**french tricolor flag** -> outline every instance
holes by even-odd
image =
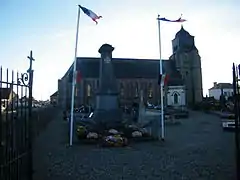
[[[167,74],[159,74],[158,79],[158,83],[159,85],[163,85],[163,86],[167,85],[169,79],[169,75]]]
[[[97,20],[101,18],[102,18],[102,16],[98,16],[97,14],[92,11],[91,10],[79,5],[79,6],[85,14],[91,18],[95,23],[96,21],[96,24],[98,24]]]
[[[185,22],[186,20],[187,19],[182,19],[182,13],[180,17],[181,18],[179,18],[175,20],[171,20],[164,17],[165,18],[160,18],[160,16],[159,14],[157,20],[169,22]]]

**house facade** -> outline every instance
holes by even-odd
[[[173,53],[169,60],[163,60],[163,73],[167,74],[169,78],[164,90],[164,97],[165,105],[178,106],[191,105],[202,101],[202,78],[200,57],[194,43],[194,37],[182,28],[176,35],[174,40],[172,41],[173,45]],[[125,105],[129,105],[135,102],[139,102],[140,91],[143,90],[143,101],[158,105],[160,102],[160,86],[158,85],[159,69],[159,59],[141,59],[119,58],[113,58],[112,62],[114,71],[117,81],[119,93],[119,103]],[[79,57],[77,60],[77,71],[81,71],[81,81],[76,85],[75,94],[75,105],[78,106],[82,104],[86,104],[95,105],[95,96],[99,86],[99,74],[100,58],[84,57]],[[64,108],[70,108],[72,83],[73,65],[72,65],[61,79],[58,80],[58,105]]]
[[[18,96],[17,95],[12,89],[13,88],[0,88],[0,93],[1,111],[5,111],[8,108],[14,108],[17,101]]]
[[[220,96],[223,95],[227,101],[228,98],[233,96],[233,85],[230,83],[220,83],[214,82],[213,85],[213,87],[209,89],[209,97],[214,97],[214,99],[219,100],[220,100]]]

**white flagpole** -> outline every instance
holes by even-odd
[[[75,52],[74,59],[73,71],[72,84],[72,90],[71,105],[71,109],[70,126],[70,134],[69,145],[72,146],[73,142],[73,118],[74,106],[75,92],[76,76],[76,72],[77,56],[78,39],[79,26],[80,16],[80,6],[78,5],[79,8],[78,9],[77,27],[76,34]]]
[[[161,44],[161,35],[160,26],[160,22],[159,17],[160,19],[160,15],[158,15],[158,23],[159,39],[159,51],[160,61],[159,65],[161,78],[160,82],[160,86],[161,100],[161,139],[164,140],[164,133],[165,135],[164,126],[164,112],[163,97],[163,85],[162,80],[163,70],[162,59]],[[159,134],[160,136],[160,133]]]

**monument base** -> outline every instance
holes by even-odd
[[[123,126],[122,119],[122,113],[121,109],[117,109],[103,110],[99,109],[94,112],[94,114],[93,118],[94,124],[93,129],[96,131],[101,132],[105,130],[114,129],[118,129],[122,127]]]
[[[96,97],[96,107],[100,110],[114,110],[119,109],[118,104],[118,96],[115,94],[98,94]]]

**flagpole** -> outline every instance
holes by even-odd
[[[164,112],[163,97],[163,84],[161,79],[160,81],[160,88],[161,104],[161,139],[164,140],[164,133],[165,135],[164,126]],[[159,51],[160,61],[159,65],[160,73],[161,78],[162,78],[163,72],[162,54],[161,45],[161,38],[160,23],[160,19],[159,21],[160,15],[158,15],[158,25],[159,41]],[[159,135],[160,137],[160,132]]]
[[[71,105],[71,109],[70,126],[70,134],[69,145],[72,146],[73,142],[73,118],[74,106],[75,92],[76,76],[76,72],[77,56],[78,39],[79,28],[80,14],[80,5],[78,5],[78,12],[77,25],[76,36],[75,49],[74,60],[73,69],[72,86],[72,90]]]

